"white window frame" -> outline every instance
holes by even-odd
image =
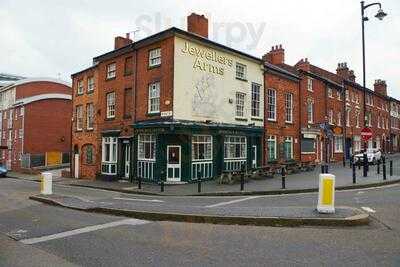
[[[84,93],[84,90],[83,79],[79,79],[81,80],[78,80],[77,85],[77,94],[80,95]]]
[[[286,156],[285,152],[284,155],[286,157],[286,161],[287,159],[291,160],[294,159],[293,143],[293,137],[288,137],[288,136],[284,138],[284,148],[286,143],[290,143],[290,157],[287,157]]]
[[[81,105],[77,105],[76,108],[76,130],[78,131],[82,131],[83,129],[83,106]]]
[[[311,92],[313,92],[313,79],[309,77],[307,79],[307,90]]]
[[[245,100],[246,94],[241,92],[236,92],[236,103],[235,116],[241,118],[245,117]]]
[[[286,93],[285,96],[285,122],[288,123],[293,123],[293,94],[291,93]]]
[[[334,124],[333,111],[331,108],[329,111],[328,117],[329,119],[329,124],[332,125]]]
[[[109,119],[115,118],[116,104],[116,93],[114,92],[110,92],[106,94],[106,118]]]
[[[193,135],[192,138],[192,161],[212,161],[213,159],[213,139],[211,135]],[[199,158],[200,152],[200,146],[203,145],[204,151],[203,156],[204,154],[204,158]],[[196,156],[196,150],[197,152],[197,159]]]
[[[342,126],[342,119],[341,112],[338,112],[337,115],[337,124],[338,126]]]
[[[266,144],[267,150],[267,160],[270,161],[276,161],[277,159],[277,137],[273,135],[269,135],[271,136],[267,136],[267,146]],[[274,149],[273,153],[274,158],[272,159],[271,160],[270,155],[269,144],[272,143],[273,141],[273,149]]]
[[[245,136],[225,136],[224,141],[224,160],[230,160],[247,159],[247,140]],[[232,152],[236,152],[237,145],[239,145],[239,151],[240,157],[232,156]]]
[[[307,104],[307,119],[308,123],[313,123],[314,115],[314,103],[311,101],[310,100]]]
[[[337,153],[343,153],[343,136],[334,136],[334,152]],[[339,141],[340,139],[340,143]]]
[[[241,63],[237,62],[236,63],[236,77],[237,79],[246,80],[247,78],[247,66]]]
[[[149,67],[153,67],[160,66],[162,61],[161,54],[161,48],[157,48],[155,49],[149,50],[149,61],[148,63]]]
[[[251,112],[251,116],[254,117],[260,117],[260,112],[261,100],[260,102],[261,96],[261,85],[256,83],[252,83],[252,93]]]
[[[149,114],[158,113],[160,112],[160,82],[157,82],[149,84],[148,93],[148,112]]]
[[[116,175],[117,173],[117,169],[118,147],[118,138],[116,137],[103,137],[102,140],[102,174],[112,175]],[[109,146],[108,154],[107,156],[106,149],[107,151],[106,146]],[[114,169],[114,171],[111,170]]]
[[[114,62],[115,63],[111,63],[107,65],[107,79],[111,79],[116,77],[116,63]]]
[[[346,127],[350,127],[351,126],[350,117],[350,112],[351,110],[350,109],[346,109]]]
[[[87,78],[88,87],[87,90],[88,93],[93,92],[95,87],[94,80],[94,76],[91,76]]]
[[[333,89],[329,87],[328,88],[328,96],[329,98],[333,98]]]
[[[156,136],[152,134],[139,134],[138,137],[138,160],[151,161],[155,161],[156,159]],[[147,144],[148,146],[150,157],[146,157],[146,154]]]
[[[86,106],[86,126],[87,130],[93,130],[94,126],[94,104],[92,103],[88,103]],[[91,121],[91,126],[90,124]]]
[[[267,116],[269,121],[275,121],[277,120],[277,116],[276,97],[276,90],[274,89],[268,89],[267,92],[268,105]]]
[[[18,135],[20,139],[22,139],[24,134],[22,133],[24,132],[22,128],[20,129],[19,130]]]

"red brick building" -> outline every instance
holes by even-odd
[[[0,112],[2,121],[0,125],[1,129],[1,145],[8,148],[2,150],[1,155],[2,160],[10,170],[19,171],[55,167],[69,164],[71,132],[71,88],[69,84],[60,80],[44,78],[26,78],[14,82],[0,89],[0,96],[1,108]]]

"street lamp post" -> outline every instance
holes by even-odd
[[[375,6],[375,5],[379,6],[379,10],[375,16],[377,19],[382,20],[387,14],[382,10],[381,3],[377,2],[366,5],[365,5],[364,1],[361,1],[361,8],[362,30],[362,48],[363,70],[363,90],[364,100],[363,104],[364,114],[364,127],[368,126],[367,125],[366,120],[367,122],[366,115],[366,74],[365,53],[365,34],[364,27],[365,21],[366,21],[370,20],[365,15],[365,11],[368,7]],[[366,152],[367,148],[367,143],[368,142],[364,141],[364,148],[363,161],[364,165],[363,172],[363,176],[365,177],[367,176],[368,168],[368,161]]]

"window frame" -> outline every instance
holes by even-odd
[[[115,91],[113,92],[108,92],[106,95],[106,118],[109,119],[114,119],[116,116],[116,95]],[[110,97],[113,96],[113,98]]]
[[[87,103],[86,106],[86,129],[89,130],[93,130],[94,128],[94,104],[92,103]],[[90,127],[90,123],[91,121],[91,125]]]
[[[116,62],[115,62],[108,64],[106,67],[106,78],[107,80],[116,78]]]
[[[148,87],[148,114],[156,114],[160,113],[160,102],[161,104],[160,97],[160,82],[152,82],[154,83],[150,83]]]
[[[261,92],[261,85],[256,83],[252,83],[252,88],[251,107],[251,116],[254,117],[260,117],[261,115]]]
[[[87,78],[87,82],[88,86],[87,89],[87,93],[92,93],[94,90],[95,89],[94,76],[91,76]]]
[[[237,79],[246,81],[247,79],[247,66],[244,64],[237,62],[236,61],[235,70],[235,76]]]
[[[77,105],[75,108],[76,124],[76,131],[82,131],[83,129],[83,105]]]
[[[245,110],[246,94],[242,92],[236,92],[235,97],[235,117],[240,118],[244,118],[245,116]]]
[[[83,79],[79,79],[77,82],[77,95],[82,95],[84,92],[84,86]]]
[[[291,93],[286,93],[285,96],[285,123],[293,123],[293,94]]]
[[[145,161],[156,161],[156,136],[153,134],[139,134],[138,137],[138,147],[137,154],[138,160]],[[146,157],[146,148],[147,150],[146,144],[147,144],[149,145],[148,149],[150,149],[149,153],[150,157]]]
[[[192,160],[193,162],[204,161],[212,161],[213,159],[213,136],[209,135],[193,135],[192,138],[192,145],[191,143],[192,151]],[[204,150],[203,155],[205,155],[203,159],[199,157],[200,153],[200,146],[203,145]],[[197,149],[197,158],[195,157],[196,151]],[[203,138],[203,140],[199,139]]]
[[[156,48],[149,50],[148,55],[148,64],[149,68],[152,68],[160,66],[162,63],[162,54],[161,47],[157,47],[159,48]]]
[[[277,119],[277,105],[276,107],[277,99],[277,91],[274,89],[271,88],[267,90],[267,102],[268,106],[267,113],[267,117],[268,121],[276,121]],[[272,115],[274,116],[271,116]]]
[[[228,135],[224,137],[224,160],[240,160],[247,159],[247,140],[246,136],[238,136]],[[236,154],[240,154],[238,158]],[[239,148],[239,151],[236,150]],[[235,154],[235,156],[231,155]]]
[[[268,135],[266,140],[267,144],[266,146],[267,148],[267,160],[268,162],[272,161],[276,161],[277,159],[277,136],[273,135]],[[270,152],[270,143],[273,143],[273,158],[270,157],[271,153]]]

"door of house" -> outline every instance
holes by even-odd
[[[74,154],[74,178],[79,178],[79,174],[80,160],[79,154]]]
[[[124,159],[125,157],[124,170],[124,178],[129,179],[130,173],[130,166],[131,152],[131,148],[130,144],[125,144],[125,149],[124,154],[125,152]]]
[[[181,146],[171,145],[172,146],[167,146],[167,181],[173,182],[177,182],[181,181]]]
[[[251,147],[253,148],[252,151],[253,155],[252,160],[252,167],[255,168],[257,167],[257,147],[258,146],[254,145]]]

